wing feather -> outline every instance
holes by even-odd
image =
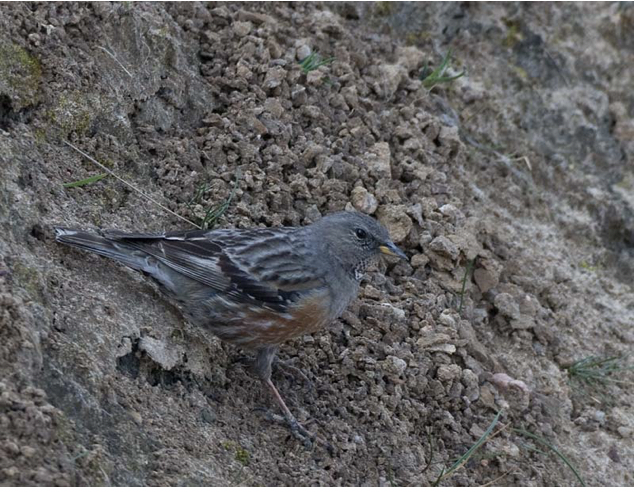
[[[324,285],[323,275],[315,269],[314,262],[309,258],[308,249],[300,237],[295,237],[293,228],[269,229],[255,230],[223,230],[174,232],[154,235],[146,234],[122,233],[118,231],[107,231],[104,235],[133,247],[150,255],[175,271],[199,282],[238,302],[252,304],[285,313],[290,302],[295,301],[307,292]]]

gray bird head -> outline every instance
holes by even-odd
[[[406,255],[391,241],[387,229],[370,216],[357,212],[339,212],[325,217],[311,226],[317,239],[325,249],[337,259],[346,271],[358,279],[362,276],[369,263],[381,254],[396,256],[407,259]]]

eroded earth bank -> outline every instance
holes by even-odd
[[[626,372],[634,338],[634,165],[634,8],[627,4],[262,4],[3,3],[0,19],[0,481],[1,485],[431,485],[482,436],[501,409],[495,432],[461,469],[441,479],[440,484],[481,485],[631,485],[634,460],[631,374]],[[63,141],[85,151],[173,211],[199,223],[208,210],[236,194],[216,227],[304,225],[329,212],[355,207],[382,220],[411,263],[384,261],[363,281],[359,298],[330,329],[285,345],[280,356],[304,372],[313,386],[277,373],[273,376],[297,417],[335,448],[307,450],[262,410],[276,405],[239,360],[241,352],[190,326],[145,278],[109,261],[55,244],[52,225],[156,231],[189,227],[113,178],[64,187],[102,172]],[[596,386],[589,387],[569,367],[587,357],[622,357]],[[466,75],[431,88],[427,77],[452,50],[445,76]],[[579,477],[543,443],[554,446],[574,468]]]

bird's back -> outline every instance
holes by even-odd
[[[306,228],[226,229],[208,231],[190,231],[159,234],[126,233],[119,231],[104,231],[95,234],[81,231],[58,228],[56,237],[58,241],[108,257],[147,274],[159,283],[165,292],[178,303],[191,320],[206,327],[225,340],[241,345],[276,344],[305,332],[318,329],[332,320],[332,292],[328,285],[328,272],[319,268]]]

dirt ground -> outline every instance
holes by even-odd
[[[622,357],[617,368],[628,368],[634,341],[634,7],[628,4],[395,3],[124,4],[3,4],[0,20],[0,485],[430,485],[475,443],[502,410],[494,435],[440,485],[564,486],[580,484],[576,474],[544,442],[557,449],[589,486],[634,485],[634,420],[631,372],[616,372],[594,389],[575,384],[566,368],[587,356]],[[277,372],[273,377],[298,419],[335,448],[307,450],[264,410],[278,411],[266,391],[240,362],[241,351],[188,324],[147,279],[110,261],[55,244],[52,225],[149,231],[190,227],[112,177],[75,187],[63,186],[103,172],[63,142],[79,147],[173,211],[198,222],[208,208],[227,200],[238,178],[234,199],[216,226],[239,227],[307,224],[332,211],[355,208],[380,218],[411,262],[384,261],[363,280],[359,298],[331,328],[284,345],[280,356],[304,372],[313,387]],[[452,50],[449,73],[466,75],[430,89],[422,80]],[[313,52],[327,62],[306,74],[299,62]]]

